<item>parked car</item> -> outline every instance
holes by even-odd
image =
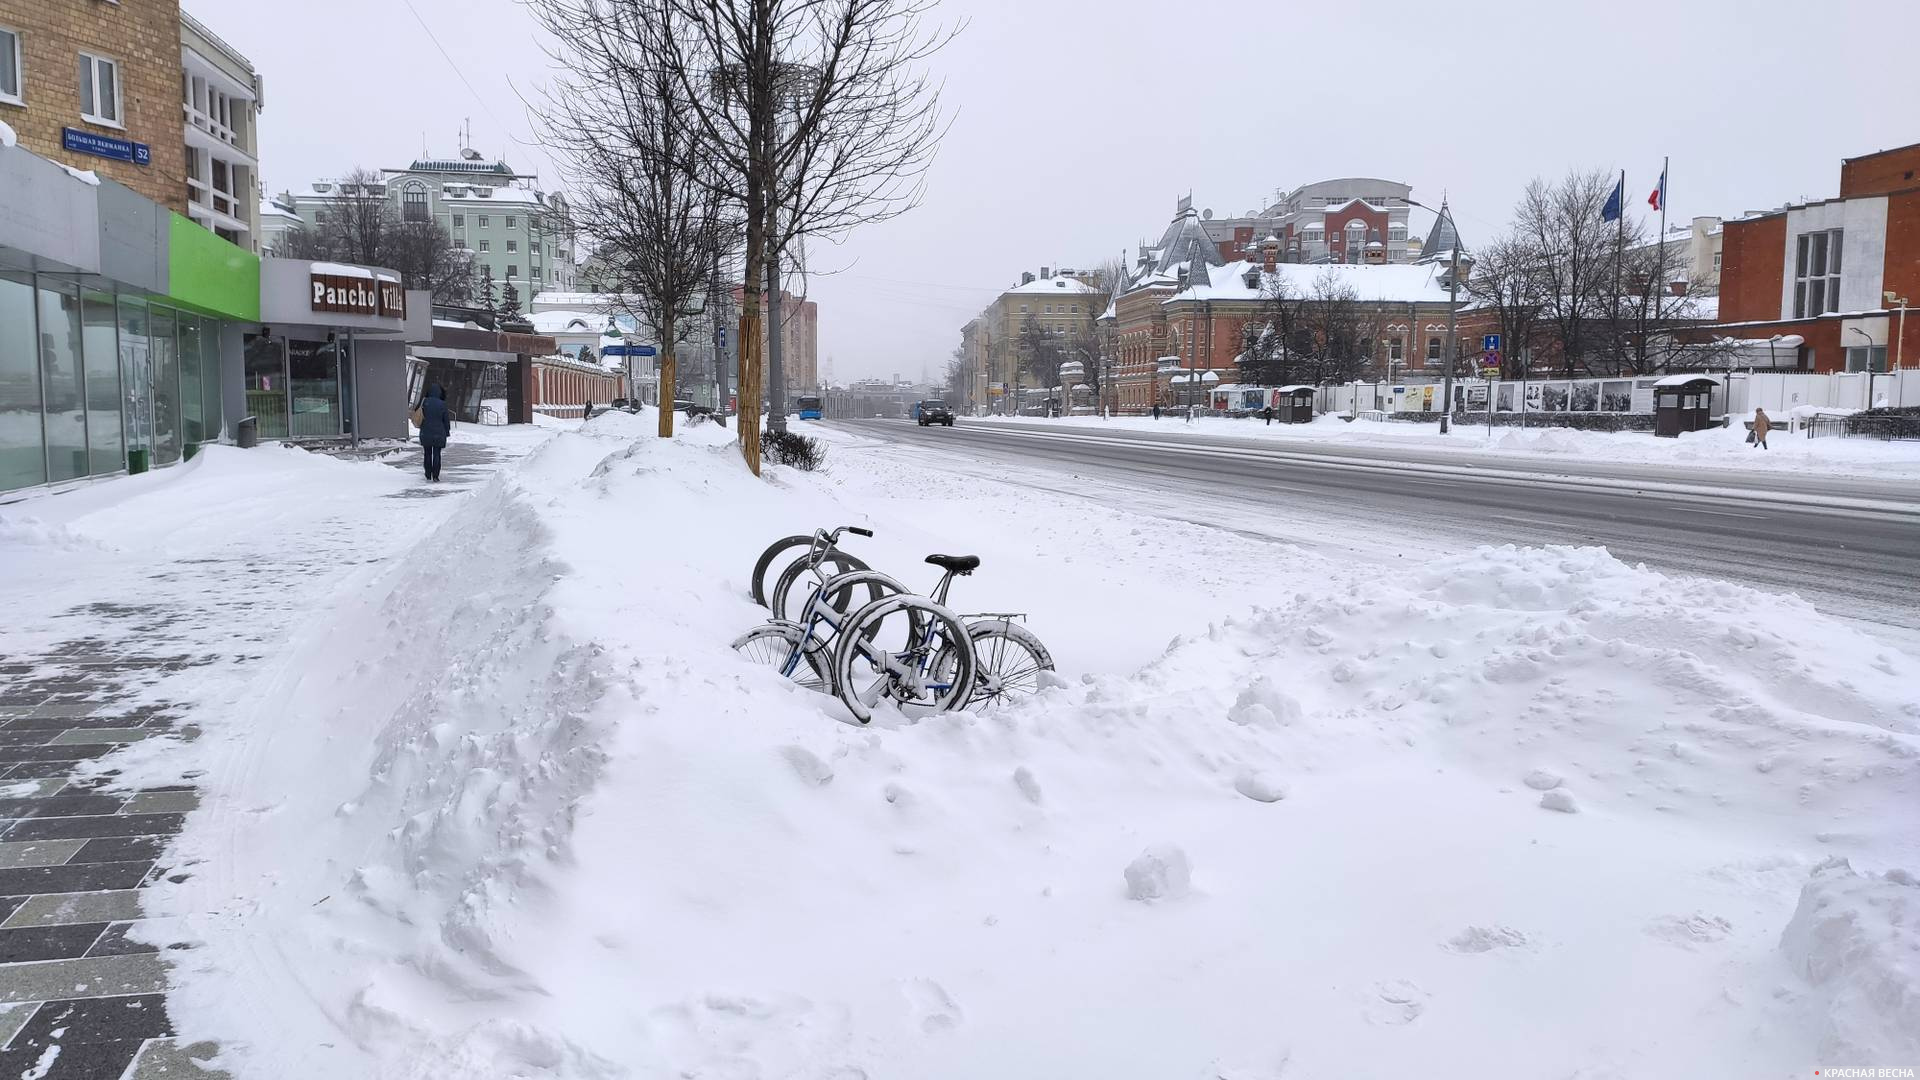
[[[950,427],[954,425],[954,415],[943,400],[923,400],[916,405],[916,412],[920,426],[926,426],[939,422]]]
[[[691,400],[677,399],[674,403],[674,411],[682,413],[690,417],[698,415],[712,416],[714,411],[711,407],[699,404]]]

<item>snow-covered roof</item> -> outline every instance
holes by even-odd
[[[492,187],[485,185],[474,185],[469,194],[457,195],[443,189],[442,201],[448,203],[483,205],[487,204],[510,205],[545,206],[544,194],[523,188],[505,187]]]
[[[285,219],[294,222],[298,222],[302,220],[298,215],[270,200],[262,200],[259,205],[259,214],[262,219],[275,218]]]
[[[1698,373],[1678,374],[1666,376],[1654,381],[1654,388],[1683,386],[1702,381],[1711,381],[1708,377]]]
[[[1075,278],[1056,276],[1036,280],[1007,290],[1009,294],[1022,295],[1035,295],[1039,294],[1054,295],[1072,295],[1092,293],[1094,289]]]
[[[1199,381],[1203,383],[1212,382],[1218,382],[1220,377],[1217,373],[1209,370],[1200,372]],[[1169,381],[1174,384],[1184,384],[1194,380],[1191,374],[1176,374],[1171,377]]]
[[[1352,290],[1356,301],[1365,302],[1446,304],[1449,292],[1441,282],[1444,268],[1436,264],[1317,264],[1279,263],[1272,272],[1260,270],[1260,263],[1244,260],[1209,269],[1207,284],[1193,285],[1172,295],[1165,303],[1199,300],[1258,300],[1271,294],[1276,285],[1284,285],[1290,297],[1311,298],[1320,279],[1327,274]],[[1254,275],[1255,284],[1248,285],[1249,274]]]
[[[598,333],[608,325],[608,316],[604,313],[576,310],[549,310],[530,313],[526,316],[537,334],[549,335],[563,333]]]
[[[1317,388],[1309,384],[1291,384],[1276,388],[1279,392],[1288,393],[1303,391],[1315,391]]]
[[[310,273],[375,280],[398,283],[398,276],[386,271],[377,272],[369,268],[355,265],[330,262],[312,262],[310,266]]]

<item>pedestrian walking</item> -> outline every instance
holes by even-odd
[[[1161,416],[1161,407],[1157,402],[1152,405],[1152,418],[1157,421]]]
[[[444,388],[437,383],[430,386],[416,410],[418,418],[419,439],[423,449],[423,460],[425,479],[436,483],[440,477],[443,450],[449,439],[452,421],[446,405]]]
[[[1758,448],[1767,449],[1767,437],[1772,424],[1762,408],[1756,408],[1751,430],[1752,434],[1752,441]]]
[[[1270,426],[1273,419],[1273,410],[1270,405],[1263,408],[1261,414],[1266,425]]]
[[[593,409],[593,404],[590,399],[584,401],[583,412],[583,421],[590,419]]]

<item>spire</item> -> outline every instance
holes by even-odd
[[[1454,222],[1446,201],[1443,199],[1442,207],[1422,249],[1420,262],[1431,262],[1450,255],[1455,246],[1461,242],[1454,226]]]

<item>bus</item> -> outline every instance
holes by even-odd
[[[818,396],[799,396],[796,401],[799,418],[803,420],[818,420],[823,418],[822,398]]]

